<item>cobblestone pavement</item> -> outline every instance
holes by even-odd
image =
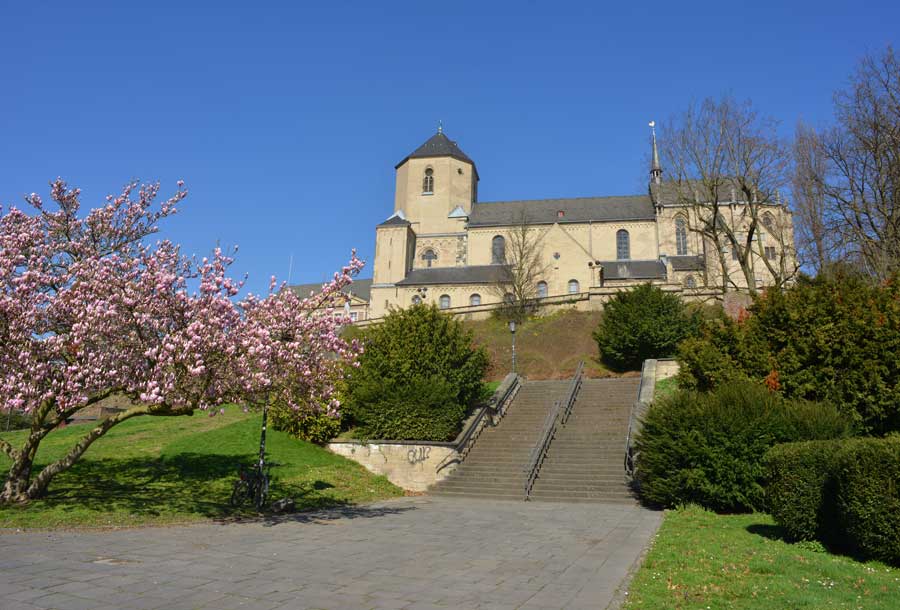
[[[89,532],[5,532],[0,537],[0,607],[6,609],[216,608],[289,609],[318,608],[349,610],[360,608],[606,608],[618,596],[615,592],[634,565],[659,525],[661,514],[629,505],[568,504],[417,497],[346,509],[295,515],[280,520],[237,524],[215,524]]]

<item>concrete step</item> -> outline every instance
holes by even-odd
[[[625,499],[634,498],[628,488],[623,488],[623,491],[548,491],[537,489],[532,490],[531,497],[536,498],[581,498],[587,500],[597,500],[617,498]]]

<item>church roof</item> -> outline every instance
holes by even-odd
[[[603,269],[603,276],[605,280],[648,279],[658,279],[666,277],[666,267],[660,260],[619,260],[617,261],[601,261],[600,264]]]
[[[474,161],[465,154],[459,147],[456,142],[451,140],[441,131],[439,131],[413,152],[396,165],[395,169],[404,164],[408,159],[415,158],[424,158],[451,157],[469,163],[474,167]]]
[[[361,299],[368,302],[370,299],[373,280],[369,279],[354,279],[352,283],[344,288],[342,292]],[[287,288],[296,293],[299,297],[306,298],[320,291],[325,282],[318,283],[294,285]]]
[[[703,256],[682,256],[670,256],[668,257],[672,264],[673,271],[697,271],[703,269]]]
[[[578,223],[595,221],[638,220],[655,220],[654,207],[649,196],[645,195],[628,196],[592,197],[475,203],[470,214],[469,227],[514,225],[521,223],[523,218],[529,224]]]
[[[403,280],[396,282],[397,285],[448,284],[491,284],[509,280],[509,270],[507,266],[501,265],[482,265],[480,266],[448,267],[439,267],[412,269]]]
[[[409,226],[411,223],[403,218],[395,214],[383,222],[378,225],[379,227],[384,226]]]

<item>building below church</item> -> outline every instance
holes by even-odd
[[[539,251],[538,277],[530,278],[536,302],[551,305],[572,305],[580,309],[598,309],[615,291],[647,281],[690,298],[722,298],[722,265],[728,266],[733,291],[747,286],[735,254],[713,244],[692,227],[698,226],[697,207],[688,204],[663,182],[654,136],[648,193],[635,195],[487,202],[477,201],[479,175],[474,161],[440,130],[397,165],[394,212],[377,227],[372,281],[356,281],[348,310],[357,321],[381,318],[392,308],[402,308],[418,302],[429,302],[456,313],[479,314],[512,297],[507,288],[511,261],[510,243],[526,233]],[[766,257],[769,264],[754,264],[756,286],[772,285],[772,261],[793,261],[793,231],[789,210],[780,203],[767,206],[751,261]],[[720,207],[720,218],[740,232],[747,206],[732,191],[730,203]],[[293,287],[304,294],[318,286]]]

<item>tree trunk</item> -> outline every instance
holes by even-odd
[[[173,409],[163,406],[138,406],[119,413],[102,421],[87,434],[62,458],[44,467],[38,475],[32,479],[31,474],[34,458],[41,440],[54,427],[32,433],[22,450],[12,455],[13,463],[3,489],[0,493],[0,504],[25,503],[43,496],[53,478],[68,469],[79,459],[92,443],[116,425],[135,416],[146,415],[192,415],[194,407],[187,407]]]

